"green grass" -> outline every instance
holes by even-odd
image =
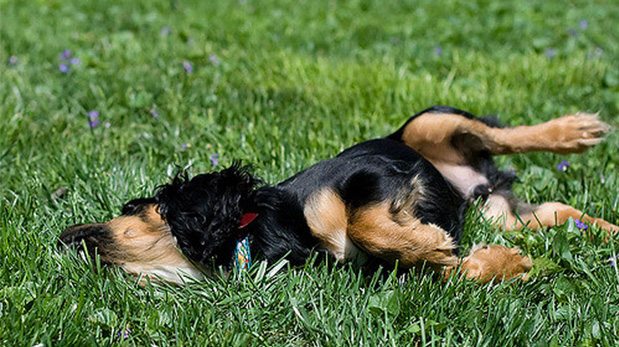
[[[324,265],[267,275],[256,265],[248,279],[214,279],[181,287],[142,286],[118,271],[97,270],[54,248],[58,234],[70,224],[107,220],[116,215],[125,200],[149,194],[180,167],[195,173],[216,169],[238,159],[254,164],[256,173],[272,184],[357,142],[390,133],[414,112],[435,104],[447,104],[479,114],[495,113],[508,125],[538,123],[573,111],[597,112],[614,127],[619,126],[619,7],[614,1],[367,1],[88,1],[0,0],[0,345],[263,345],[267,346],[536,345],[615,345],[619,337],[619,271],[606,260],[618,254],[617,237],[604,244],[601,236],[590,239],[570,224],[541,232],[497,232],[473,211],[469,213],[463,244],[465,251],[476,241],[522,247],[536,261],[531,282],[479,286],[456,280],[445,283],[419,271],[402,276],[365,277],[353,268]],[[565,157],[544,153],[499,158],[500,167],[513,168],[522,178],[515,191],[529,202],[560,201],[615,223],[619,222],[619,135],[611,134],[607,141],[584,154]],[[60,72],[58,56],[66,48],[82,61],[68,73]],[[90,130],[86,113],[98,109],[102,125]],[[555,165],[564,158],[572,163],[567,172],[556,171]],[[212,167],[208,157],[220,154],[220,166]],[[182,62],[191,61],[194,71],[187,74]],[[60,197],[52,194],[62,186],[69,189]],[[18,57],[16,65],[9,64],[10,56]],[[155,107],[160,117],[149,114]]]

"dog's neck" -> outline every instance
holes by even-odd
[[[264,186],[257,189],[254,196],[255,212],[259,215],[242,230],[247,232],[252,255],[257,260],[265,260],[271,264],[276,262],[284,257],[293,264],[302,265],[309,256],[312,249],[317,246],[317,241],[312,235],[306,222],[301,204],[296,197],[278,187]]]

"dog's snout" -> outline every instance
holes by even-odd
[[[85,225],[76,225],[69,227],[63,231],[59,238],[58,247],[65,247],[81,249],[82,245],[85,244],[88,249],[93,251],[97,249],[101,252],[104,246],[110,243],[112,236],[111,228],[104,224],[89,224]]]

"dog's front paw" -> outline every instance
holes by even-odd
[[[548,139],[551,143],[550,147],[553,152],[561,154],[576,153],[580,153],[585,151],[590,147],[604,141],[604,135],[610,132],[610,126],[604,122],[598,119],[598,114],[576,113],[578,114],[565,116],[546,122]]]
[[[498,281],[511,279],[523,275],[522,278],[526,280],[527,278],[525,273],[532,268],[532,261],[526,256],[521,255],[519,248],[508,248],[501,245],[474,245],[470,255],[463,260],[462,269],[466,278],[478,280],[482,283],[486,283],[494,280]]]

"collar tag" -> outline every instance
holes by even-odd
[[[241,229],[245,227],[253,221],[259,215],[256,213],[245,213],[242,217],[238,229]]]
[[[237,242],[235,249],[236,266],[239,274],[241,274],[249,269],[251,265],[251,255],[249,245],[249,237],[245,237]]]

